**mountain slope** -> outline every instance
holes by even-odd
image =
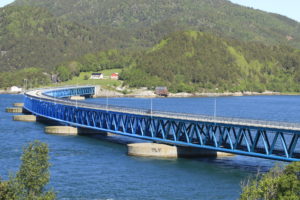
[[[167,85],[173,92],[213,90],[218,87],[222,91],[263,91],[267,90],[280,91],[300,91],[300,51],[289,47],[279,46],[267,46],[260,43],[246,43],[233,40],[226,40],[207,33],[191,31],[173,33],[171,36],[167,37],[147,52],[141,54],[134,64],[124,70],[121,76],[129,86],[138,87],[146,86],[150,88],[160,85]]]
[[[46,10],[42,8],[30,7],[9,6],[0,9],[0,71],[8,71],[28,67],[38,67],[51,69],[52,68],[63,61],[77,57],[89,52],[114,47],[115,44],[113,40],[98,32],[86,26],[60,19],[54,16]]]
[[[143,44],[148,46],[157,42],[164,36],[178,30],[193,30],[211,32],[220,36],[225,37],[233,38],[245,41],[259,41],[271,44],[285,44],[300,48],[300,24],[297,22],[282,16],[268,13],[240,6],[233,4],[226,0],[123,0],[63,0],[17,0],[14,4],[21,5],[31,5],[44,7],[48,9],[57,16],[66,19],[73,20],[80,23],[95,26],[107,26],[125,30],[130,30],[134,38],[143,42]]]

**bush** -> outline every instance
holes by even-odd
[[[48,146],[44,143],[38,141],[34,141],[34,142],[30,144],[24,149],[23,154],[21,158],[22,163],[19,170],[14,177],[12,175],[8,181],[0,181],[0,200],[4,199],[17,200],[21,199],[28,200],[50,200],[55,199],[55,193],[52,191],[46,191],[45,187],[48,183],[50,178],[49,169],[50,164],[48,161]]]
[[[250,180],[243,184],[242,193],[239,200],[261,200],[259,199],[268,200],[299,200],[300,194],[300,162],[295,162],[283,168],[277,166],[272,169],[267,173],[262,175],[257,175],[254,179]]]

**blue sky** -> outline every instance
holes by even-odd
[[[3,6],[10,3],[14,1],[15,0],[0,0],[0,7],[4,7]]]
[[[299,13],[300,7],[300,0],[230,0],[231,2],[250,7],[266,11],[280,14],[288,17],[298,21],[299,23],[300,21],[300,11]]]
[[[278,13],[289,17],[300,22],[300,11],[299,13],[300,7],[300,0],[230,0],[231,2],[262,10],[275,13]],[[14,1],[15,0],[0,0],[0,7],[1,7]]]

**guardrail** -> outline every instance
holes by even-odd
[[[216,117],[208,115],[194,114],[174,112],[161,111],[145,109],[129,108],[131,107],[109,105],[103,104],[89,103],[85,103],[78,101],[58,98],[52,97],[48,95],[43,95],[44,92],[48,90],[55,90],[52,88],[48,88],[46,89],[42,89],[26,92],[25,95],[29,96],[29,97],[61,104],[79,107],[110,111],[117,112],[127,113],[152,117],[171,118],[183,120],[200,121],[212,123],[227,124],[247,126],[252,126],[266,128],[284,129],[289,130],[293,130],[300,131],[300,123],[294,123],[273,121],[269,121],[249,119],[238,118],[224,117]],[[65,87],[55,88],[56,89],[78,88],[73,86],[68,87],[64,86]],[[90,86],[82,86],[85,87],[92,87]]]

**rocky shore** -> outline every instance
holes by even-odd
[[[14,92],[6,90],[0,90],[0,94],[22,94],[22,92]]]
[[[152,98],[159,97],[153,92],[155,91],[148,90],[144,88],[138,89],[133,89],[125,93],[123,91],[113,90],[108,90],[100,87],[96,87],[96,95],[93,97],[124,97],[145,98]],[[193,97],[206,97],[225,96],[247,96],[268,95],[289,95],[287,94],[278,92],[266,91],[261,93],[257,92],[251,92],[247,91],[245,92],[234,92],[214,93],[188,93],[184,92],[180,93],[169,93],[168,97],[174,98]],[[5,90],[0,90],[0,94],[22,94],[19,92],[13,92]],[[298,95],[300,94],[296,94],[294,95]]]
[[[247,96],[268,95],[282,95],[282,94],[278,92],[266,91],[261,93],[255,92],[234,92],[214,93],[184,93],[186,92],[178,93],[169,93],[168,97],[178,98],[189,97],[204,97],[225,96]],[[95,97],[125,97],[146,98],[153,98],[158,97],[153,91],[145,89],[135,89],[126,94],[120,91],[114,91],[108,90],[101,88],[97,88],[96,94]]]

